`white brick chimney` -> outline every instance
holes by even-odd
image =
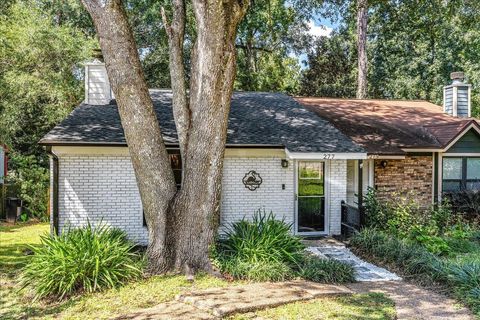
[[[444,87],[443,102],[443,108],[444,112],[453,116],[465,118],[466,117],[471,117],[471,84],[464,84],[464,72],[452,72],[450,75],[451,80],[453,80],[452,84],[448,85]]]
[[[97,59],[92,62],[85,64],[85,104],[100,105],[108,104],[114,97],[110,85],[106,70],[105,64]]]

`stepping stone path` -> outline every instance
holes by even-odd
[[[177,296],[176,300],[162,303],[151,308],[145,309],[115,318],[117,320],[213,320],[237,313],[245,313],[298,301],[310,300],[322,297],[357,293],[378,292],[386,294],[395,302],[398,320],[411,320],[415,319],[422,320],[474,320],[468,309],[457,306],[455,301],[444,296],[401,281],[380,281],[360,282],[344,285],[327,285],[298,280],[279,283],[255,283],[231,287],[206,289],[194,291]]]
[[[402,280],[399,276],[383,268],[378,267],[359,258],[355,255],[347,248],[341,244],[324,244],[326,245],[312,246],[308,247],[306,250],[322,258],[328,258],[337,260],[353,266],[356,272],[355,279],[360,282],[383,281],[397,281]]]
[[[141,320],[145,319],[170,320],[177,320],[181,319],[192,320],[220,319],[226,316],[237,313],[244,313],[270,307],[275,307],[281,305],[298,301],[310,300],[324,296],[347,295],[354,292],[344,286],[328,285],[304,281],[287,281],[289,282],[269,283],[255,283],[224,288],[214,288],[195,291],[177,296],[176,301],[172,301],[160,304],[152,308],[146,309],[116,318],[118,320]]]

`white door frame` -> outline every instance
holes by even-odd
[[[329,235],[330,219],[330,160],[295,160],[295,170],[294,174],[295,178],[295,183],[294,190],[295,194],[294,199],[295,203],[294,224],[294,234],[302,236],[318,236]],[[325,200],[324,218],[325,230],[317,232],[298,232],[298,162],[319,162],[324,163],[324,202]]]

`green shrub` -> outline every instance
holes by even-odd
[[[306,255],[300,268],[299,275],[301,278],[312,281],[322,283],[346,283],[355,281],[355,273],[353,267],[349,265],[336,260],[326,259],[321,259],[314,256]]]
[[[134,250],[134,245],[127,240],[125,232],[102,225],[94,227],[89,224],[85,227],[69,230],[58,236],[41,236],[41,246],[31,248],[34,254],[29,262],[22,271],[21,282],[24,287],[31,287],[35,292],[36,298],[52,296],[60,299],[72,294],[82,292],[91,292],[108,288],[116,287],[141,276],[144,262],[140,254]]]
[[[275,261],[267,261],[263,260],[257,261],[250,261],[239,258],[223,259],[221,265],[222,272],[235,279],[240,279],[254,281],[284,281],[295,277],[295,272],[288,264]]]
[[[262,281],[267,280],[283,280],[292,277],[303,257],[304,246],[299,239],[291,234],[291,226],[287,224],[282,220],[276,220],[273,213],[267,214],[259,210],[254,213],[252,222],[245,219],[243,219],[230,225],[225,234],[225,237],[218,242],[213,254],[215,263],[223,273],[227,273],[233,277],[243,279]]]

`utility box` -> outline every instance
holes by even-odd
[[[20,216],[22,209],[22,199],[10,197],[6,199],[6,218],[7,222],[13,223],[16,222],[18,216]]]

